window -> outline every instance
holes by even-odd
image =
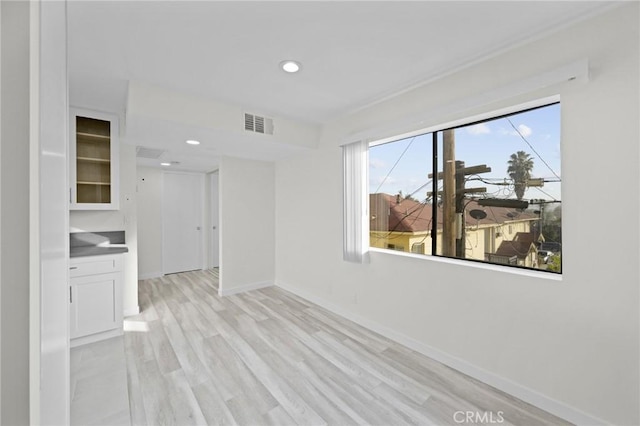
[[[411,252],[413,253],[420,254],[424,254],[425,252],[424,250],[425,246],[424,242],[420,242],[422,243],[413,243],[411,247]]]
[[[560,103],[555,103],[454,127],[385,142],[371,143],[369,147],[369,247],[423,254],[427,256],[440,256],[561,273],[562,240],[560,134]]]

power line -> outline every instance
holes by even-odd
[[[413,215],[416,211],[420,210],[416,216],[411,224],[415,223],[418,219],[421,212],[425,208],[426,204],[422,203],[417,203],[418,205],[410,211],[408,210],[398,222],[391,230],[383,231],[373,231],[376,232],[386,232],[386,235],[377,235],[376,241],[383,239],[393,239],[399,237],[399,236],[389,238],[392,234],[394,232],[402,225],[405,220]],[[400,204],[404,201],[403,199]]]
[[[554,201],[560,201],[556,199],[557,198],[553,196],[543,190],[538,187],[533,187],[549,197]]]
[[[424,188],[431,183],[432,183],[432,179],[422,185],[418,188],[408,195],[408,197],[411,197],[419,191],[420,191]]]
[[[417,136],[414,136],[401,154],[387,174],[381,182],[374,192],[374,193],[378,193],[378,191],[388,178],[404,155],[410,147],[414,141]]]
[[[553,174],[555,177],[561,180],[561,178],[549,165],[541,156],[522,134],[518,128],[513,124],[511,120],[507,118],[507,120],[513,128],[523,140],[531,149],[545,165]]]
[[[420,209],[416,216],[411,224],[415,223],[418,219],[422,211],[426,206],[426,202],[417,202],[418,205],[410,211],[408,210],[404,215],[392,229],[385,231],[373,231],[376,232],[385,232],[386,235],[376,235],[376,241],[382,240],[390,240],[401,237],[399,236],[391,236],[403,223],[407,218],[411,216],[419,209]],[[411,196],[419,191],[433,181],[429,180],[428,182],[422,185],[417,189],[408,195]],[[401,199],[400,204],[407,200],[406,198],[402,200]],[[440,191],[441,187],[437,190]],[[431,222],[430,218],[429,225]]]

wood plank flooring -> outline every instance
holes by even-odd
[[[131,419],[132,425],[353,425],[456,425],[462,415],[453,416],[459,411],[491,415],[494,421],[502,417],[504,425],[560,425],[568,423],[389,340],[281,289],[274,287],[221,298],[217,294],[218,279],[217,270],[190,272],[141,281],[139,287],[140,315],[126,319],[124,340],[126,357]]]
[[[71,426],[105,425],[114,426],[130,426],[130,415],[128,389],[123,337],[119,336],[109,339],[73,348],[70,352],[71,378],[70,382],[71,386],[70,422]]]

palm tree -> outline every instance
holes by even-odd
[[[531,171],[533,170],[534,164],[533,160],[529,154],[523,151],[519,151],[511,155],[508,161],[508,167],[507,171],[511,179],[513,179],[515,187],[515,192],[518,200],[523,199],[528,182],[531,177]]]

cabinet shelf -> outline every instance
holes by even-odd
[[[77,181],[77,184],[80,185],[89,185],[104,186],[108,186],[112,184],[109,182],[99,182],[81,181]]]
[[[76,132],[76,137],[81,137],[89,139],[94,139],[103,140],[109,141],[112,137],[108,135],[103,135],[91,133],[81,132]]]
[[[77,161],[83,162],[94,163],[108,164],[111,162],[110,159],[97,158],[89,157],[82,157],[78,156],[77,158],[76,156]]]

